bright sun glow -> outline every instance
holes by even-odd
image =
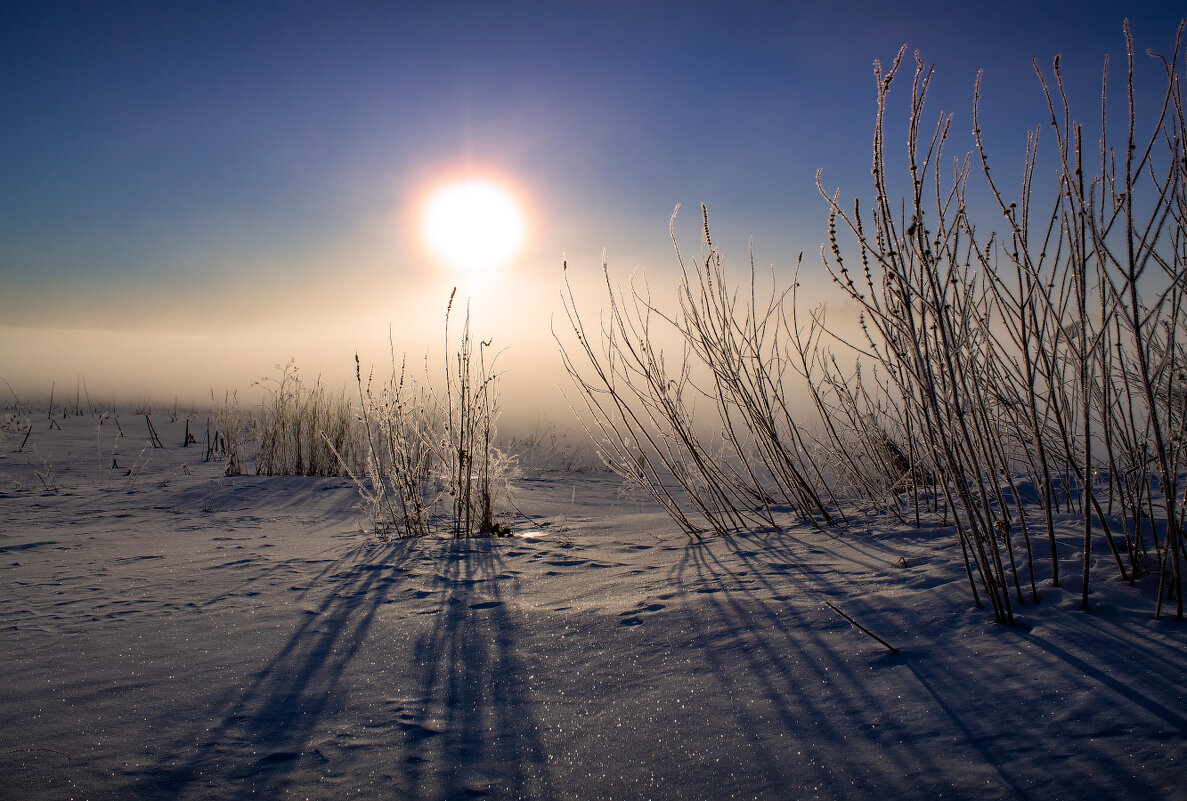
[[[431,195],[425,208],[422,227],[424,238],[433,252],[454,267],[473,272],[481,272],[504,265],[515,253],[522,241],[524,225],[520,212],[510,194],[497,185],[483,181],[466,181],[440,187]]]

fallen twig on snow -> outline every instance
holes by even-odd
[[[883,639],[858,622],[853,618],[831,602],[827,601],[824,603],[830,608],[849,622],[855,627],[884,646],[894,655],[898,655],[901,652]]]

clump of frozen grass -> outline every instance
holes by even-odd
[[[471,334],[468,308],[459,339],[455,343],[449,330],[456,290],[451,295],[445,318],[445,369],[442,383],[434,390],[426,360],[424,383],[412,379],[404,357],[397,368],[394,342],[391,346],[391,374],[385,382],[376,381],[372,371],[364,381],[359,356],[355,356],[362,431],[361,468],[349,464],[340,454],[339,462],[354,480],[362,501],[360,506],[383,536],[412,536],[429,533],[444,524],[457,537],[509,534],[509,527],[496,521],[496,514],[508,495],[510,479],[516,474],[516,458],[496,447],[499,374],[494,370],[498,354],[489,355],[490,341],[475,341]]]
[[[204,496],[203,511],[206,513],[213,513],[217,508],[219,498],[223,488],[223,482],[221,477],[216,477],[206,482],[204,489]]]
[[[21,450],[27,442],[32,433],[33,423],[29,416],[18,401],[16,405],[5,410],[2,421],[0,421],[0,442],[6,447],[11,443],[17,443],[16,450]]]
[[[6,380],[6,387],[13,398],[11,402],[6,402],[3,413],[0,417],[0,442],[15,435],[19,432],[22,437],[31,424],[28,416],[29,408],[21,402],[19,397]]]
[[[101,491],[115,491],[118,479],[122,478],[121,487],[125,492],[133,492],[141,476],[145,472],[151,458],[152,449],[161,447],[158,440],[142,448],[132,462],[119,463],[119,444],[124,435],[118,428],[118,422],[111,411],[102,411],[95,426],[98,471],[97,488]],[[116,421],[116,431],[109,426],[107,430],[111,438],[109,447],[105,450],[104,445],[104,425],[113,420]]]
[[[412,536],[429,533],[431,526],[431,515],[439,494],[433,483],[434,441],[441,426],[427,391],[409,377],[404,359],[396,372],[394,344],[392,348],[393,370],[387,381],[379,385],[371,373],[364,383],[359,356],[355,356],[361,420],[364,434],[362,471],[351,469],[343,459],[342,464],[354,481],[362,501],[361,507],[378,531],[384,536]]]
[[[125,479],[123,491],[130,493],[134,491],[138,483],[140,478],[147,470],[148,465],[151,459],[152,452],[152,448],[148,447],[143,447],[132,464],[122,472]]]
[[[507,441],[506,450],[516,457],[520,471],[525,474],[537,474],[551,472],[563,474],[586,473],[604,470],[605,466],[595,449],[583,433],[576,436],[551,424],[539,422],[531,432],[510,437]]]
[[[31,456],[26,459],[26,464],[38,479],[46,494],[55,494],[62,491],[63,487],[57,476],[57,472],[50,458],[41,454],[37,448],[33,446]]]
[[[257,474],[319,476],[341,475],[343,464],[358,467],[361,445],[358,427],[358,414],[344,392],[334,395],[326,392],[319,379],[311,386],[306,385],[294,361],[277,366],[278,377],[263,378],[258,384],[266,390],[267,397],[252,425],[255,443],[254,460]]]
[[[333,476],[343,474],[343,464],[356,467],[361,464],[362,438],[357,410],[343,391],[335,395],[326,390],[317,379],[312,386],[306,384],[298,367],[291,361],[285,365],[277,365],[278,376],[263,378],[255,384],[263,389],[265,397],[261,403],[246,410],[241,408],[237,393],[226,393],[221,401],[211,393],[215,427],[212,433],[208,419],[206,438],[206,460],[225,460],[227,476],[241,475],[249,462],[253,463],[257,475]],[[185,445],[198,442],[187,421]]]
[[[237,393],[226,392],[221,403],[212,391],[212,404],[215,414],[215,428],[207,444],[206,461],[226,461],[224,474],[228,476],[236,476],[243,474],[243,463],[250,438],[250,420],[239,406]]]
[[[443,395],[436,396],[436,405],[445,409],[445,448],[439,462],[444,468],[445,485],[453,502],[452,527],[456,536],[510,534],[509,527],[495,521],[496,506],[509,492],[509,482],[518,472],[517,457],[500,449],[496,444],[499,409],[499,374],[495,368],[500,351],[491,352],[492,340],[476,341],[470,332],[470,315],[468,303],[459,341],[451,346],[450,325],[455,289],[451,296],[445,319],[446,368]]]

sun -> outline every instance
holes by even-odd
[[[454,268],[473,273],[482,273],[504,265],[515,255],[523,241],[524,227],[522,215],[512,195],[498,184],[483,180],[467,180],[441,186],[430,194],[424,208],[421,233],[431,251]]]

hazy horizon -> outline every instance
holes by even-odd
[[[1030,60],[1046,69],[1060,52],[1073,104],[1094,123],[1103,58],[1112,54],[1114,87],[1124,62],[1122,18],[1131,16],[1141,77],[1157,68],[1143,53],[1172,46],[1179,4],[1063,3],[953,8],[924,2],[901,9],[865,2],[819,9],[772,4],[524,4],[497,9],[455,4],[413,9],[394,4],[111,5],[12,3],[0,11],[0,96],[8,119],[0,138],[0,379],[31,398],[82,380],[102,396],[203,399],[213,391],[242,391],[290,359],[332,387],[352,385],[356,350],[365,364],[389,365],[389,328],[397,352],[415,360],[443,352],[443,319],[452,287],[472,306],[474,334],[503,349],[505,403],[523,418],[566,413],[556,385],[566,383],[549,326],[560,310],[563,261],[593,322],[601,299],[603,250],[617,283],[643,267],[658,301],[669,302],[676,277],[667,219],[683,203],[677,231],[686,254],[700,247],[700,202],[709,205],[716,240],[735,275],[747,269],[751,237],[757,266],[787,284],[803,251],[805,302],[813,305],[828,287],[817,257],[828,212],[813,183],[820,168],[826,189],[867,199],[875,94],[871,63],[890,61],[903,42],[936,67],[927,114],[956,113],[949,156],[962,155],[969,142],[973,81],[982,67],[986,134],[1002,178],[1017,176],[1028,128],[1044,123],[1046,109]],[[526,223],[524,241],[509,263],[479,275],[452,270],[422,242],[417,220],[428,191],[469,175],[492,178],[514,194]],[[891,97],[905,107],[909,75]]]

